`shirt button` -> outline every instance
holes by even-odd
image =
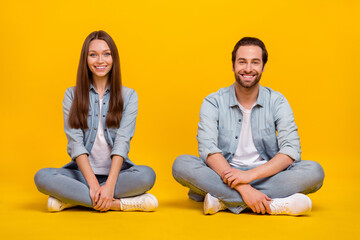
[[[107,129],[104,129],[104,131],[107,131]]]
[[[94,128],[94,130],[97,130],[97,128]]]
[[[241,119],[237,120],[240,122],[241,122]]]
[[[102,116],[105,117],[105,115]]]
[[[98,100],[95,100],[95,103],[98,103]]]
[[[236,136],[235,139],[238,139],[238,136]]]
[[[105,102],[102,103],[105,105]]]
[[[98,116],[98,114],[95,115]]]

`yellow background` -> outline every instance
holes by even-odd
[[[354,239],[359,236],[360,221],[357,214],[359,205],[359,155],[360,113],[359,109],[360,83],[359,73],[360,59],[360,2],[355,0],[251,1],[230,0],[214,1],[81,1],[35,1],[2,1],[0,9],[1,32],[0,36],[0,76],[2,91],[0,106],[1,159],[0,176],[0,229],[5,239],[53,239],[57,238],[84,239],[115,237],[125,239],[162,239],[273,238],[283,239],[300,238]],[[323,165],[326,175],[324,187],[312,197],[314,209],[309,218],[258,216],[248,213],[237,215],[225,212],[210,216],[201,215],[202,204],[187,200],[186,190],[174,181],[171,175],[171,163],[180,154],[197,154],[196,131],[200,106],[205,96],[233,83],[234,79],[231,69],[231,51],[236,42],[244,36],[254,36],[263,40],[269,52],[269,60],[260,83],[284,94],[292,106],[299,131],[304,159],[315,160]],[[46,197],[38,192],[33,182],[34,173],[42,167],[59,167],[70,161],[66,151],[66,138],[63,131],[62,100],[66,88],[74,85],[81,46],[85,38],[90,32],[101,29],[106,31],[114,38],[120,53],[123,84],[136,90],[139,96],[139,112],[135,136],[131,144],[130,158],[136,163],[152,166],[157,174],[157,183],[151,192],[159,198],[160,206],[155,213],[124,213],[112,212],[100,214],[82,209],[69,210],[55,214],[46,213]]]

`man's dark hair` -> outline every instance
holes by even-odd
[[[252,37],[244,37],[236,43],[232,52],[232,60],[233,68],[236,60],[236,53],[239,47],[242,46],[248,46],[252,45],[255,46],[259,46],[262,50],[262,54],[263,68],[267,62],[268,58],[268,54],[266,48],[264,44],[260,39]]]

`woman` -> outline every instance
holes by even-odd
[[[157,199],[152,195],[145,192],[153,187],[155,180],[155,174],[151,167],[135,165],[129,160],[128,155],[130,141],[134,133],[137,113],[137,106],[138,98],[135,90],[121,86],[120,65],[118,50],[113,40],[105,31],[94,31],[86,38],[82,48],[78,70],[76,86],[66,90],[63,102],[64,128],[68,141],[67,149],[72,161],[62,168],[47,168],[39,170],[35,176],[35,183],[39,191],[49,196],[48,203],[48,210],[52,212],[60,211],[66,208],[78,205],[89,207],[102,212],[110,210],[133,211],[153,211],[158,205]]]

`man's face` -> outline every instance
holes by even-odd
[[[233,69],[236,80],[237,83],[244,88],[251,88],[255,86],[259,83],[263,70],[264,72],[262,57],[262,49],[258,46],[252,45],[247,46],[240,46],[237,51]]]

